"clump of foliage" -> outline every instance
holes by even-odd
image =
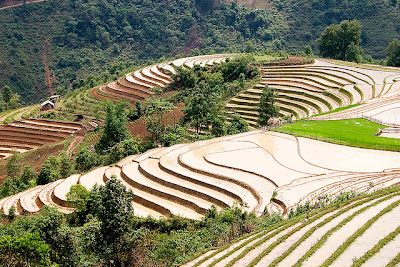
[[[147,130],[150,132],[155,143],[158,144],[164,135],[165,133],[165,127],[164,117],[165,113],[169,112],[175,108],[173,103],[160,97],[155,97],[153,98],[149,98],[145,100],[146,108],[146,113],[145,111]]]
[[[222,115],[221,110],[223,106],[223,102],[248,87],[251,82],[258,78],[260,74],[258,69],[255,65],[255,60],[253,56],[241,55],[211,68],[197,66],[189,70],[181,68],[177,68],[177,74],[173,76],[174,81],[171,87],[181,89],[178,98],[185,103],[185,108],[182,110],[185,115],[183,121],[189,125],[194,127],[197,134],[201,131],[209,132],[210,128],[216,127],[212,132],[219,136],[224,135],[227,127],[221,119],[219,119]]]
[[[275,105],[275,101],[276,95],[274,89],[270,88],[266,85],[263,89],[258,106],[259,118],[259,122],[257,123],[261,126],[266,126],[271,118],[277,116],[279,113],[279,107]]]
[[[107,104],[107,113],[106,120],[102,135],[99,141],[95,146],[96,151],[101,154],[105,154],[109,149],[118,143],[130,137],[130,133],[125,125],[128,120],[126,109],[127,103],[121,102],[113,103],[109,101]]]
[[[11,86],[6,85],[5,84],[1,90],[0,101],[0,112],[7,110],[15,109],[19,107],[20,105],[20,95],[16,93],[13,93],[10,87]]]
[[[150,60],[158,59],[164,56],[169,58],[181,53],[187,54],[195,48],[202,53],[213,52],[221,53],[225,50],[241,51],[246,48],[245,42],[252,39],[255,48],[277,48],[288,28],[283,16],[277,16],[277,10],[257,10],[220,1],[202,1],[180,0],[172,5],[167,1],[92,1],[80,2],[68,0],[58,4],[46,1],[39,4],[27,5],[1,10],[0,23],[8,26],[0,29],[0,40],[4,54],[2,58],[3,67],[0,76],[0,83],[4,81],[17,93],[21,95],[24,102],[33,102],[46,97],[48,93],[54,90],[64,95],[68,90],[85,87],[90,88],[116,78],[114,74],[133,65],[151,64]],[[97,79],[92,73],[105,73]],[[284,30],[278,32],[277,27]]]
[[[320,52],[322,57],[326,57],[341,60],[360,62],[361,58],[362,50],[359,45],[361,41],[361,25],[359,21],[355,20],[349,21],[345,20],[339,24],[332,25],[326,28],[317,41]]]
[[[396,39],[391,42],[390,43],[387,49],[387,53],[386,51],[387,57],[387,65],[391,66],[400,67],[400,40]]]

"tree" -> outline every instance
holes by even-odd
[[[5,166],[5,167],[7,171],[7,176],[12,178],[16,177],[20,173],[21,167],[19,161],[20,161],[18,152],[14,151],[13,150],[13,155],[9,157]]]
[[[37,180],[37,184],[42,185],[55,181],[62,178],[60,172],[60,163],[57,157],[51,156],[44,163],[40,172],[39,172]]]
[[[162,98],[149,98],[145,100],[146,108],[146,122],[147,126],[146,127],[148,131],[152,134],[153,139],[157,144],[161,140],[163,135],[165,131],[164,118],[165,113],[170,111],[175,108],[174,104]]]
[[[12,92],[10,87],[7,85],[5,85],[2,90],[2,95],[3,99],[6,103],[10,103],[9,102],[12,96]]]
[[[249,131],[248,124],[239,114],[234,114],[232,117],[231,123],[228,127],[227,132],[229,135]]]
[[[220,96],[217,92],[220,90],[217,84],[212,84],[214,83],[213,78],[217,78],[218,75],[213,75],[217,77],[211,77],[207,82],[203,80],[198,83],[184,100],[186,106],[181,110],[184,114],[184,121],[189,123],[195,127],[197,134],[203,128],[208,129],[209,126],[215,119],[217,117],[221,107]]]
[[[338,24],[332,25],[326,28],[319,39],[317,41],[321,56],[335,59],[357,61],[363,50],[359,47],[361,40],[361,29],[362,27],[359,21],[355,20],[350,21],[346,20]]]
[[[98,165],[99,161],[99,156],[97,153],[89,151],[86,149],[82,149],[78,154],[75,160],[75,169],[82,172],[87,171]]]
[[[66,152],[62,151],[59,155],[59,161],[60,165],[59,170],[60,168],[60,174],[62,178],[65,178],[72,174],[73,170],[73,162],[69,157]]]
[[[311,57],[315,57],[314,56],[312,49],[310,45],[307,45],[304,50],[304,52],[307,56]]]
[[[387,55],[387,64],[391,66],[393,66],[400,67],[400,40],[396,39],[389,43],[386,53]]]
[[[269,86],[265,86],[262,93],[258,107],[259,116],[259,120],[258,124],[261,126],[266,126],[268,123],[269,119],[278,115],[279,109],[274,103],[275,103],[276,94],[275,93],[273,89],[268,87]]]
[[[70,218],[73,218],[69,221],[73,221],[74,224],[82,224],[86,221],[86,217],[89,211],[88,210],[88,204],[90,200],[90,194],[87,190],[86,188],[81,185],[77,184],[78,185],[72,185],[69,192],[67,194],[67,200],[69,205],[75,208],[75,211],[71,214]]]
[[[9,109],[15,109],[19,107],[20,105],[20,95],[16,94],[13,94],[11,98],[8,102],[7,107]]]
[[[125,186],[113,176],[104,186],[95,187],[90,193],[91,199],[91,207],[90,207],[92,214],[98,218],[101,223],[101,234],[106,244],[111,247],[112,254],[110,256],[115,260],[115,266],[120,266],[121,260],[122,260],[121,253],[128,247],[125,243],[130,227],[133,216],[133,208],[131,202],[133,197],[132,192],[127,190]],[[107,250],[106,253],[110,253]]]
[[[130,134],[125,124],[128,120],[126,112],[126,102],[121,102],[115,103],[107,102],[107,110],[106,121],[103,133],[98,143],[96,143],[95,148],[100,154],[104,154],[110,148],[121,141],[130,138]]]
[[[40,240],[40,237],[38,233],[29,233],[20,237],[7,235],[0,237],[0,266],[50,266],[50,248],[45,242]]]

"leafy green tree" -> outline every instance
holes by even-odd
[[[11,195],[17,192],[18,190],[15,185],[12,178],[8,177],[3,183],[0,188],[0,198],[3,198]]]
[[[17,177],[21,170],[20,161],[20,157],[18,152],[14,151],[13,150],[13,154],[7,160],[5,167],[7,171],[7,176],[12,178]]]
[[[39,172],[37,180],[37,184],[42,185],[55,181],[62,178],[60,172],[60,163],[57,157],[51,156],[44,163],[40,172]]]
[[[275,105],[275,101],[276,95],[273,89],[267,86],[263,88],[263,90],[258,106],[259,118],[259,122],[257,123],[261,126],[266,126],[268,123],[269,119],[278,115],[279,113],[279,107]]]
[[[73,162],[70,158],[65,151],[61,151],[59,155],[59,161],[60,165],[59,170],[60,168],[60,174],[62,178],[65,178],[69,176],[73,173]]]
[[[164,115],[175,108],[174,104],[162,98],[149,98],[145,100],[146,107],[146,111],[145,115],[146,117],[147,130],[152,134],[153,140],[157,143],[159,143],[165,131]]]
[[[239,133],[249,131],[248,123],[238,114],[234,114],[232,117],[231,122],[228,127],[227,132],[230,135]]]
[[[10,100],[12,97],[12,93],[11,88],[7,85],[5,85],[2,90],[2,96],[4,101],[8,104]]]
[[[50,248],[45,242],[40,240],[40,237],[38,233],[29,233],[20,237],[7,235],[0,237],[0,266],[50,266],[51,263],[50,258]]]
[[[386,53],[387,55],[387,64],[391,66],[393,66],[400,67],[400,40],[396,39],[389,43]]]
[[[225,120],[219,117],[216,117],[212,122],[212,128],[211,132],[213,136],[219,137],[223,136],[227,134],[227,126]]]
[[[100,157],[97,153],[89,151],[85,149],[82,149],[78,154],[75,160],[75,169],[81,172],[87,171],[98,165],[101,161]]]
[[[87,190],[86,188],[81,185],[78,184],[76,185],[71,186],[70,190],[67,194],[67,198],[68,204],[75,208],[75,211],[72,213],[70,217],[71,217],[70,221],[77,225],[82,224],[86,221],[86,216],[87,216],[89,212],[88,208],[88,204],[90,200],[90,194]]]
[[[108,164],[112,164],[117,162],[122,159],[128,156],[140,153],[139,144],[140,146],[139,142],[132,138],[130,139],[124,140],[112,147],[107,155],[107,160],[106,160]]]
[[[208,130],[210,124],[217,116],[219,112],[221,107],[221,103],[219,101],[220,97],[218,93],[218,83],[212,86],[212,82],[207,82],[203,80],[196,85],[185,99],[185,106],[182,110],[184,114],[184,121],[189,123],[195,127],[197,134],[203,128]]]
[[[20,107],[20,95],[18,94],[13,94],[9,101],[8,100],[7,107],[9,109],[15,109],[19,107]]]
[[[125,186],[114,177],[103,186],[95,187],[91,192],[91,213],[98,218],[101,223],[101,234],[104,241],[111,249],[110,257],[113,259],[116,266],[121,266],[122,254],[126,248],[127,234],[129,231],[133,216],[132,197],[133,197],[132,192],[127,190]],[[105,253],[109,253],[107,250]]]
[[[32,170],[30,166],[25,166],[22,172],[18,178],[18,186],[22,192],[22,190],[25,190],[36,185],[36,179],[37,175],[36,171]]]
[[[221,71],[223,75],[225,82],[230,82],[238,79],[242,73],[245,75],[245,79],[253,79],[259,77],[260,73],[257,67],[254,65],[255,59],[253,56],[245,55],[241,55],[231,59],[227,58],[225,63],[214,67],[214,71]]]
[[[309,56],[310,57],[314,57],[314,55],[312,49],[310,45],[307,45],[304,50],[305,55]]]
[[[326,28],[317,41],[320,52],[322,57],[325,57],[342,60],[357,61],[359,60],[362,52],[362,50],[359,46],[361,39],[361,29],[362,27],[359,21],[355,20],[350,21],[346,20],[338,24],[332,25]]]
[[[207,11],[212,10],[215,4],[216,4],[216,0],[195,0],[195,3],[198,8],[202,11]]]
[[[76,246],[73,244],[76,242],[75,238],[75,234],[73,230],[67,226],[64,222],[64,218],[63,214],[59,212],[56,208],[46,206],[42,208],[40,214],[36,218],[34,226],[32,228],[40,234],[41,240],[43,240],[49,245],[51,249],[50,254],[50,259],[55,262],[61,263],[66,266],[76,266],[76,259],[77,255]]]
[[[95,146],[95,150],[102,154],[106,153],[107,150],[116,144],[125,139],[130,138],[130,134],[125,124],[128,120],[126,112],[126,108],[127,104],[124,102],[113,103],[107,102],[107,113],[105,125],[102,135],[99,141]]]

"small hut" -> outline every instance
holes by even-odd
[[[54,103],[48,100],[47,100],[41,104],[40,112],[41,111],[45,111],[54,109]]]

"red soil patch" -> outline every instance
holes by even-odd
[[[51,45],[49,39],[45,39],[43,43],[43,46],[41,54],[42,58],[42,63],[44,64],[45,68],[45,84],[48,88],[48,91],[51,95],[54,94],[53,81],[54,79],[55,81],[54,74],[50,69],[49,66],[48,49]]]

